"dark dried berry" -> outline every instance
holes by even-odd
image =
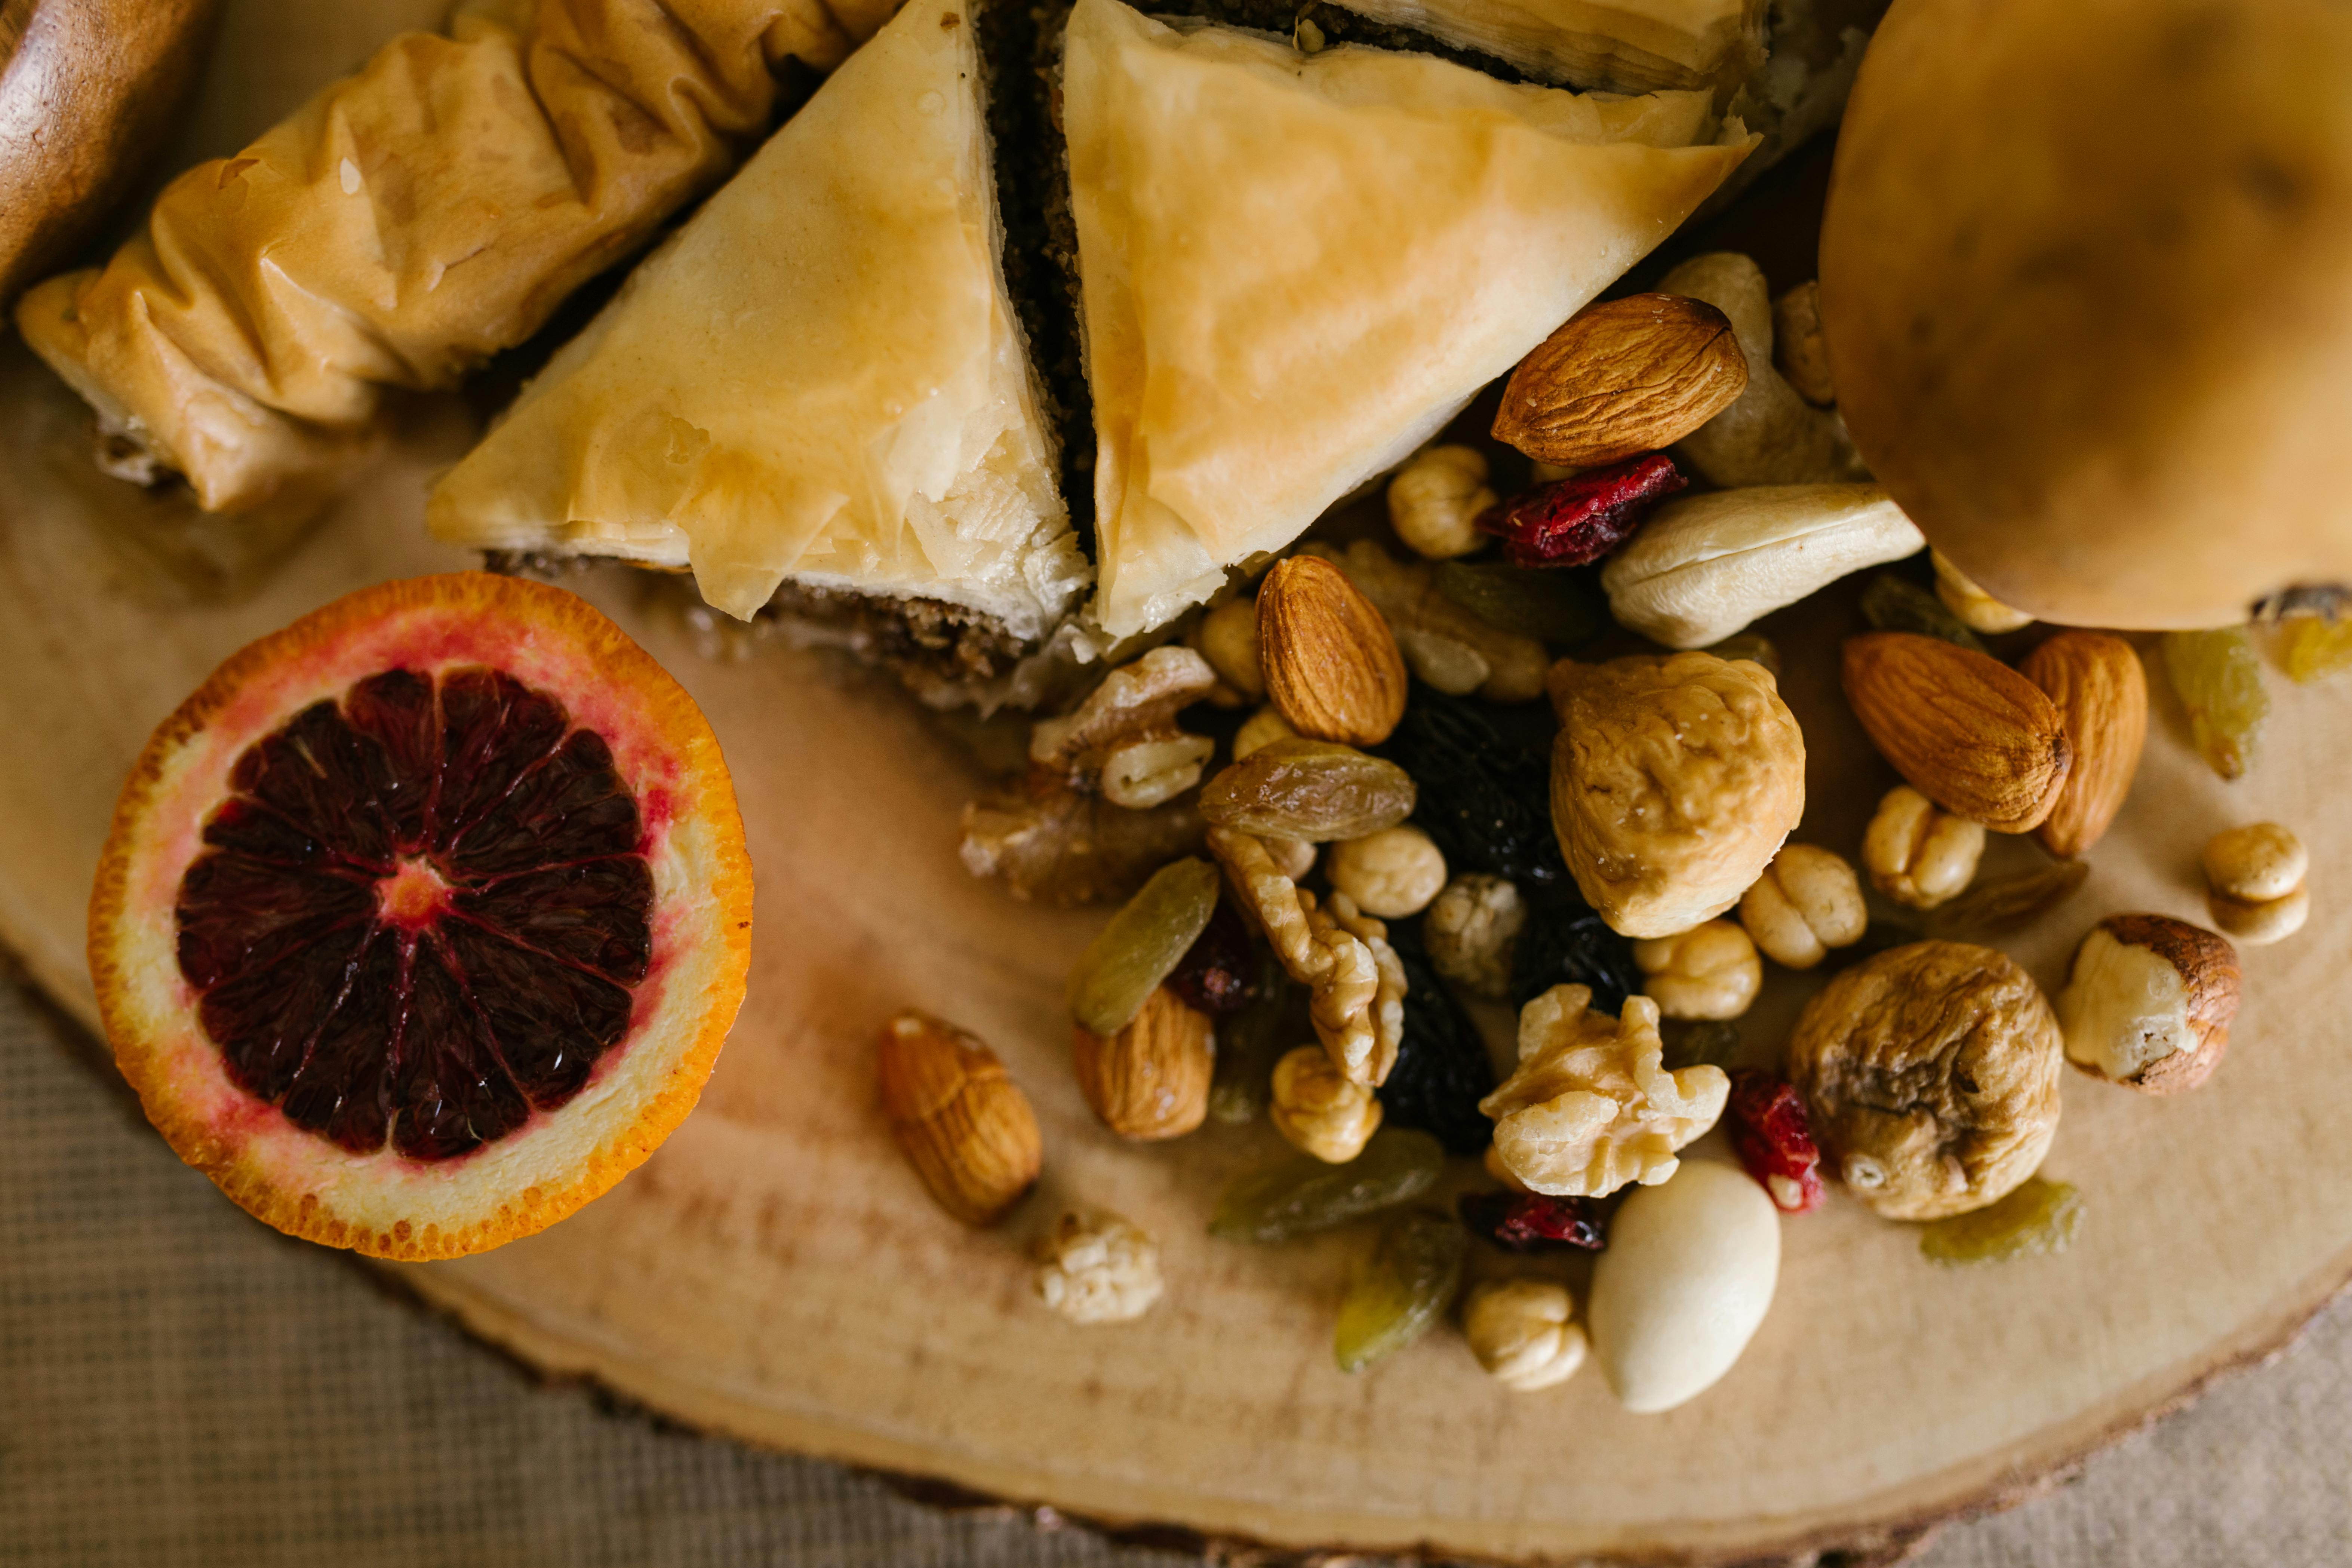
[[[1378,1094],[1387,1123],[1430,1131],[1454,1154],[1476,1155],[1492,1142],[1493,1124],[1476,1104],[1496,1085],[1493,1065],[1481,1035],[1429,963],[1415,923],[1391,925],[1391,940],[1408,981],[1398,1058]]]
[[[1243,1007],[1255,993],[1254,945],[1248,928],[1233,904],[1221,900],[1207,923],[1164,984],[1194,1010],[1215,1016],[1228,1016]]]
[[[1744,1167],[1764,1186],[1776,1206],[1784,1213],[1805,1214],[1820,1206],[1824,1191],[1818,1169],[1820,1158],[1801,1097],[1789,1081],[1759,1069],[1741,1068],[1730,1072],[1732,1089],[1726,1111],[1735,1147]]]
[[[1512,1252],[1525,1253],[1567,1247],[1601,1251],[1606,1245],[1605,1220],[1595,1200],[1507,1192],[1461,1194],[1456,1206],[1465,1227],[1482,1239]]]
[[[1412,777],[1418,792],[1412,820],[1436,844],[1452,873],[1478,872],[1500,876],[1529,890],[1565,884],[1569,877],[1549,816],[1549,774],[1547,761],[1504,741],[1488,721],[1465,702],[1416,683],[1402,723],[1381,752]]]
[[[1663,1046],[1662,1063],[1669,1072],[1693,1066],[1708,1065],[1727,1068],[1741,1045],[1741,1032],[1736,1024],[1718,1019],[1668,1026],[1672,1034]]]
[[[1479,531],[1503,539],[1505,558],[1516,567],[1580,566],[1598,560],[1631,537],[1657,501],[1686,487],[1688,481],[1664,453],[1654,453],[1541,486],[1489,509],[1475,521]]]
[[[1633,961],[1631,942],[1609,928],[1601,917],[1571,897],[1532,905],[1517,943],[1513,976],[1513,1003],[1519,1007],[1558,984],[1583,984],[1591,988],[1591,1007],[1613,1015],[1621,1012],[1627,996],[1641,993],[1643,978]]]

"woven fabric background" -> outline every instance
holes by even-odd
[[[12,987],[0,983],[0,1563],[50,1568],[499,1568],[524,1564],[945,1568],[1171,1568],[1186,1561],[1011,1519],[951,1516],[901,1500],[877,1481],[814,1461],[757,1452],[667,1427],[573,1386],[545,1386],[373,1283],[361,1268],[326,1250],[284,1240],[243,1216],[169,1152],[90,1061],[95,1047]],[[2315,1568],[2352,1559],[2352,1310],[2339,1304],[2274,1364],[2226,1382],[2200,1405],[2092,1462],[2082,1479],[2014,1512],[1953,1528],[1919,1560],[1924,1568],[2200,1568],[2227,1563]]]

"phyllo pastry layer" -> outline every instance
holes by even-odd
[[[1437,58],[1343,45],[1314,54],[1235,29],[1156,22],[1116,0],[1076,0],[1064,45],[1063,104],[1097,437],[1097,620],[1114,637],[1153,627],[1215,592],[1230,569],[1289,543],[1333,502],[1403,459],[1567,318],[1671,232],[1741,161],[1756,140],[1695,90],[1619,98],[1510,84]]]
[[[561,352],[489,437],[436,488],[427,518],[439,538],[485,549],[608,556],[691,569],[712,606],[748,619],[789,580],[801,588],[936,601],[991,616],[1016,640],[1040,637],[1068,612],[1089,578],[1053,477],[1052,447],[1018,323],[1006,295],[975,27],[963,0],[915,0],[835,73],[751,163],[636,272],[587,331]]]

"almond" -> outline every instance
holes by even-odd
[[[2066,630],[2050,637],[2023,659],[2019,671],[2050,697],[2059,712],[2074,760],[2055,805],[2036,834],[2046,849],[2062,858],[2078,857],[2105,834],[2128,794],[2142,752],[2148,723],[2148,693],[2144,671],[2133,646],[2117,637],[2095,631]]]
[[[1931,637],[1898,632],[1874,632],[1848,638],[1843,651],[1843,683],[1850,706],[1881,752],[1914,787],[1948,811],[1999,832],[2022,834],[2047,819],[2066,783],[2073,753],[2059,710],[2040,687],[1990,656]]]
[[[987,1226],[1003,1217],[1036,1182],[1041,1169],[1042,1138],[1031,1103],[991,1049],[975,1036],[911,1009],[892,1019],[882,1033],[877,1070],[884,1110],[901,1149],[940,1205],[967,1224]]]
[[[1539,461],[1575,467],[1601,467],[1665,447],[1693,432],[1738,398],[1748,382],[1747,362],[1727,317],[1711,304],[1677,295],[1651,293],[1591,305],[1559,328],[1517,367],[1507,382],[1492,435]]]
[[[1387,738],[1402,718],[1407,694],[1407,672],[1395,639],[1381,613],[1331,561],[1299,554],[1281,561],[1267,574],[1257,597],[1260,658],[1268,697],[1299,735],[1357,746],[1374,745]]]
[[[1082,1096],[1108,1128],[1125,1137],[1150,1142],[1176,1137],[1196,1130],[1205,1118],[1214,1060],[1211,1019],[1162,986],[1150,993],[1139,1015],[1115,1036],[1107,1037],[1074,1026],[1074,1064]]]

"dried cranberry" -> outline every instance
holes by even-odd
[[[1208,922],[1165,982],[1188,1005],[1206,1015],[1223,1016],[1237,1012],[1256,992],[1251,935],[1236,909],[1221,900]]]
[[[1606,1245],[1605,1223],[1594,1200],[1507,1192],[1461,1194],[1456,1207],[1464,1224],[1473,1234],[1507,1250],[1524,1253],[1569,1247],[1598,1251]]]
[[[1478,530],[1503,539],[1506,560],[1519,567],[1580,566],[1598,560],[1632,536],[1655,502],[1686,487],[1688,481],[1664,453],[1654,453],[1582,473],[1530,490],[1487,510],[1475,521]]]
[[[1733,1069],[1727,1111],[1737,1152],[1745,1168],[1763,1184],[1779,1210],[1795,1215],[1811,1212],[1822,1202],[1823,1188],[1818,1169],[1820,1158],[1801,1097],[1790,1082],[1760,1069]]]

